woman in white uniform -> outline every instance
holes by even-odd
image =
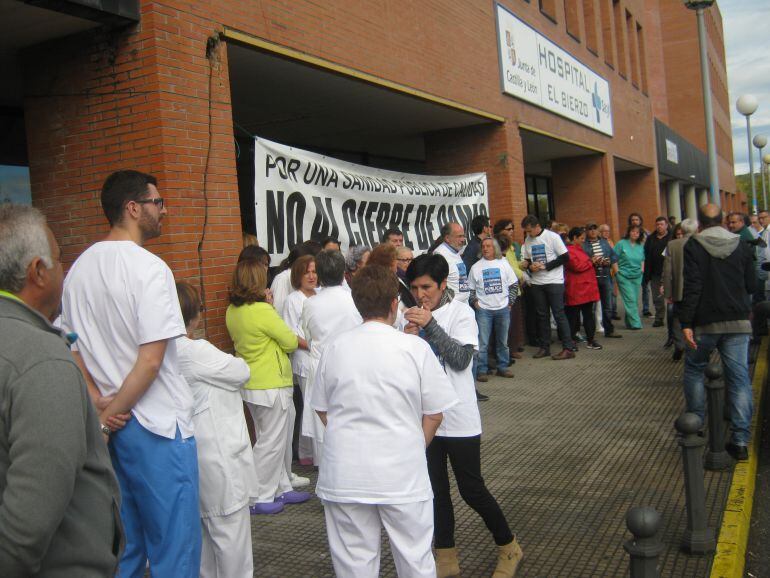
[[[453,290],[447,288],[448,264],[440,255],[424,255],[414,259],[407,270],[407,278],[414,296],[420,305],[406,311],[405,317],[409,322],[404,331],[419,335],[428,343],[442,365],[460,401],[456,406],[444,412],[444,419],[427,451],[428,468],[434,495],[435,542],[438,578],[459,577],[460,571],[454,534],[455,522],[447,466],[447,458],[451,464],[460,495],[482,518],[498,546],[498,559],[493,578],[510,578],[514,576],[523,554],[497,502],[487,488],[482,477],[480,456],[481,422],[476,398],[472,367],[473,354],[478,345],[478,331],[472,308],[454,298]]]
[[[431,548],[433,529],[431,490],[424,451],[441,421],[442,413],[458,402],[452,387],[427,342],[392,328],[398,307],[398,283],[394,274],[382,266],[367,266],[354,277],[351,285],[352,297],[365,323],[337,336],[324,349],[317,372],[311,404],[327,427],[324,450],[316,492],[323,499],[327,532],[334,569],[338,578],[376,578],[379,573],[381,528],[387,531],[398,577],[435,578],[436,570]]]
[[[299,346],[291,355],[291,361],[295,384],[299,387],[306,407],[307,398],[306,393],[306,385],[310,364],[310,356],[308,350],[308,345],[303,333],[300,322],[304,303],[307,299],[316,296],[317,278],[314,256],[301,256],[293,264],[291,270],[291,283],[295,290],[286,298],[282,317],[289,328],[297,334]],[[301,465],[311,465],[313,461],[313,447],[311,438],[300,434],[298,442],[298,457]],[[288,469],[291,465],[291,450],[289,445],[288,460]],[[294,427],[288,435],[293,436]],[[303,412],[307,411],[312,412],[308,406]]]
[[[249,503],[256,498],[257,481],[249,437],[243,411],[241,389],[250,378],[249,368],[245,361],[221,351],[204,339],[194,339],[193,335],[201,320],[201,302],[197,291],[191,284],[180,282],[175,285],[188,335],[177,340],[180,369],[194,395],[195,405],[193,418],[197,447],[199,478],[199,494],[202,529],[202,544],[200,576],[204,578],[252,578],[253,566]]]
[[[301,320],[301,328],[307,342],[310,354],[310,363],[306,388],[306,399],[312,399],[313,377],[325,345],[336,336],[360,324],[362,320],[354,304],[350,291],[342,286],[345,270],[345,260],[340,252],[332,250],[324,250],[316,256],[316,273],[322,289],[316,296],[304,302]],[[314,411],[303,412],[302,434],[313,438],[314,465],[320,465],[323,452],[324,428]]]

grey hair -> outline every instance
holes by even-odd
[[[51,250],[46,230],[46,219],[38,209],[26,205],[2,204],[0,208],[0,289],[14,293],[21,291],[25,286],[28,266],[36,258],[40,258],[49,270],[53,265]]]
[[[499,243],[496,239],[492,238],[486,238],[481,241],[481,245],[489,239],[493,244],[494,250],[494,255],[495,259],[502,259],[502,253],[501,248]]]
[[[689,237],[696,233],[698,229],[699,225],[697,220],[688,218],[680,222],[680,227],[683,232],[685,237]]]
[[[365,254],[371,251],[369,247],[362,245],[352,245],[349,249],[345,258],[345,264],[348,272],[353,272],[357,270]]]
[[[316,270],[319,283],[324,287],[336,286],[341,285],[344,278],[345,268],[345,259],[339,251],[329,249],[321,251],[315,258]]]

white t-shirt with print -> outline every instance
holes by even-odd
[[[433,498],[427,467],[422,420],[423,415],[444,412],[457,403],[457,398],[447,376],[427,343],[419,337],[402,333],[383,323],[371,321],[341,334],[326,346],[316,373],[311,405],[315,410],[327,412],[327,427],[316,493],[322,499],[334,502],[378,504],[400,504],[424,501]]]
[[[499,310],[507,307],[509,303],[509,287],[517,283],[517,278],[507,259],[497,259],[489,260],[482,258],[472,266],[469,276],[469,285],[471,290],[475,291],[480,307],[486,310]]]
[[[467,367],[459,371],[453,369],[447,365],[439,358],[439,362],[448,376],[456,394],[459,400],[458,404],[444,412],[443,419],[436,435],[447,437],[467,437],[480,435],[482,431],[481,420],[475,390],[475,384],[472,367],[473,363],[469,363]],[[468,305],[454,299],[441,307],[431,312],[433,317],[441,328],[451,337],[463,345],[472,345],[474,350],[478,350],[478,330],[474,312]]]
[[[547,229],[543,229],[540,235],[534,238],[527,235],[524,243],[522,247],[522,258],[534,262],[546,263],[552,261],[561,255],[567,253],[567,249],[559,235]],[[559,266],[549,270],[542,270],[534,272],[529,271],[532,285],[558,284],[564,284],[564,277],[563,266]]]
[[[461,257],[461,253],[457,251],[445,242],[435,249],[434,253],[443,256],[446,260],[449,266],[449,274],[447,280],[447,285],[455,292],[455,299],[465,302],[469,300],[469,293],[468,278],[466,266]]]
[[[193,395],[181,372],[178,359],[176,338],[186,334],[172,272],[163,260],[131,241],[102,241],[91,246],[75,262],[66,277],[62,302],[61,328],[79,334],[76,346],[102,395],[107,396],[116,394],[136,362],[139,345],[168,339],[163,361],[156,378],[134,407],[132,413],[143,427],[160,436],[173,439],[178,425],[181,435],[186,438],[193,435]]]

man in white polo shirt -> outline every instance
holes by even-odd
[[[440,238],[444,240],[435,248],[433,252],[442,256],[446,259],[449,266],[449,275],[447,281],[447,286],[454,291],[455,299],[468,304],[469,296],[468,273],[466,265],[462,258],[462,250],[466,243],[466,237],[463,227],[457,223],[451,222],[443,226],[440,231]]]
[[[113,416],[130,413],[132,417],[121,430],[111,432],[107,424],[101,427],[109,437],[109,449],[122,494],[121,514],[126,536],[126,547],[119,564],[119,576],[144,577],[148,558],[153,576],[198,577],[200,569],[201,533],[199,511],[197,455],[192,423],[193,396],[178,367],[176,338],[186,334],[172,272],[161,259],[141,247],[147,241],[161,234],[161,221],[166,212],[155,177],[127,169],[110,175],[102,187],[101,204],[112,229],[104,240],[91,246],[75,261],[65,281],[62,309],[62,328],[78,335],[76,359],[86,367],[89,390],[100,413],[101,424],[112,423]]]
[[[522,222],[522,228],[527,235],[522,250],[523,265],[529,272],[531,280],[531,293],[535,306],[537,316],[539,349],[533,358],[542,358],[550,355],[550,340],[551,334],[549,310],[556,322],[558,334],[563,346],[562,352],[551,356],[555,361],[574,358],[574,344],[564,309],[564,264],[570,259],[567,249],[559,235],[542,227],[537,217],[533,215],[527,215]]]
[[[432,493],[425,452],[442,420],[442,413],[458,402],[453,388],[428,344],[418,337],[397,331],[393,326],[398,310],[398,282],[391,270],[374,264],[361,269],[351,281],[352,297],[365,323],[339,335],[324,348],[317,373],[311,404],[327,428],[316,493],[324,502],[328,538],[336,576],[340,578],[376,578],[379,573],[381,527],[387,531],[398,575],[403,578],[436,578],[436,568],[431,549],[433,534]]]

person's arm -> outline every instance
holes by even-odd
[[[443,413],[437,413],[435,414],[424,414],[422,418],[422,428],[425,440],[425,447],[427,447],[431,442],[443,419]]]
[[[673,295],[673,276],[672,257],[669,251],[664,259],[663,272],[662,278],[663,282],[662,287],[664,297],[670,302]]]
[[[289,353],[297,349],[298,345],[298,337],[286,324],[276,311],[272,310],[264,311],[265,319],[261,326],[266,335],[275,341],[284,352]]]
[[[114,398],[114,396],[102,396],[100,391],[96,385],[78,350],[71,350],[72,355],[75,362],[84,378],[91,401],[99,412],[105,409]],[[105,424],[112,430],[115,431],[123,428],[128,420],[131,418],[131,413],[127,413],[117,414],[109,418]]]
[[[100,414],[100,422],[106,424],[109,419],[120,414],[129,413],[151,385],[157,377],[165,356],[168,340],[161,340],[140,345],[135,363],[123,382],[118,392],[110,403]]]
[[[74,363],[52,359],[39,363],[18,377],[8,390],[7,404],[3,405],[3,419],[7,437],[8,468],[3,472],[5,485],[0,503],[0,568],[3,578],[21,578],[38,573],[53,536],[60,526],[72,497],[77,478],[85,464],[87,455],[87,414],[90,401],[82,375]]]
[[[200,380],[211,386],[230,391],[239,391],[250,378],[250,370],[248,364],[242,359],[221,351],[212,344],[206,341],[199,341],[189,346],[193,348],[187,361],[190,372]]]
[[[327,424],[327,412],[325,411],[320,411],[316,410],[316,412],[320,420],[326,428]]]
[[[550,261],[546,262],[544,268],[549,271],[557,267],[566,265],[570,260],[569,252],[565,252],[554,259]]]
[[[755,256],[755,252],[751,246],[748,250],[744,251],[744,275],[746,291],[750,296],[757,292],[758,278],[756,272],[754,260]]]
[[[430,310],[416,307],[408,309],[405,313],[406,319],[424,330],[426,339],[430,345],[434,347],[443,361],[453,369],[459,371],[467,367],[472,361],[474,348],[472,344],[462,344],[456,339],[448,335],[445,331],[432,316]]]
[[[508,286],[508,307],[511,308],[515,304],[518,294],[518,282],[515,282]]]
[[[696,310],[701,297],[703,282],[701,271],[698,261],[698,253],[697,242],[691,239],[684,246],[683,289],[683,298],[679,305],[677,313],[683,329],[691,329]]]

